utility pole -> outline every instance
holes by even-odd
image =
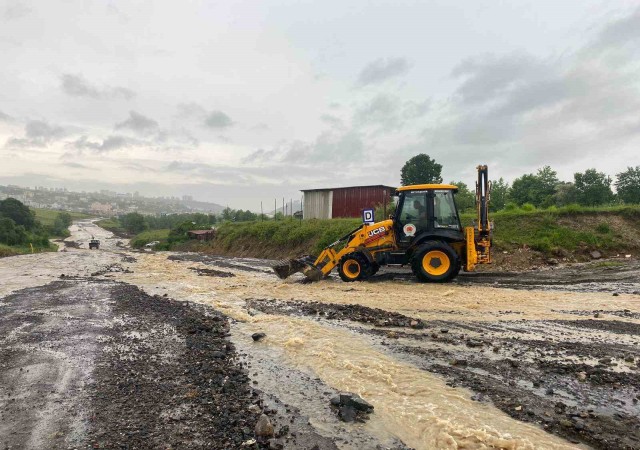
[[[261,200],[261,221],[264,221],[263,203]]]

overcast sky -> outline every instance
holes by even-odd
[[[640,9],[637,0],[433,1],[146,1],[0,0],[0,183],[88,190],[109,189],[155,195],[186,195],[238,208],[258,210],[261,199],[270,205],[274,197],[300,198],[299,189],[368,184],[399,184],[400,168],[409,157],[426,152],[444,166],[444,179],[472,183],[476,164],[489,163],[491,178],[511,179],[549,164],[566,180],[575,172],[595,167],[612,175],[640,162]]]

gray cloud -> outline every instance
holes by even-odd
[[[63,137],[68,134],[67,130],[59,126],[50,124],[47,122],[40,120],[29,120],[25,126],[24,138],[11,138],[6,142],[5,147],[12,148],[46,147],[52,142]]]
[[[363,86],[365,85],[381,83],[391,78],[399,76],[407,73],[410,67],[408,62],[405,58],[399,57],[393,58],[381,58],[374,61],[365,66],[358,76],[358,84]]]
[[[173,161],[165,167],[164,170],[170,172],[188,175],[191,177],[199,177],[205,180],[209,181],[241,183],[251,183],[251,178],[245,174],[241,173],[237,168],[219,167],[204,163],[177,161]]]
[[[11,122],[14,120],[13,117],[1,111],[0,112],[0,121],[7,122]]]
[[[233,122],[229,116],[223,112],[218,110],[216,110],[207,114],[206,118],[204,120],[204,125],[210,128],[215,129],[224,129],[229,127],[233,125]]]
[[[21,18],[26,16],[32,12],[31,8],[21,2],[17,1],[11,1],[5,9],[3,15],[6,20],[12,20]]]
[[[298,140],[291,142],[283,142],[271,149],[258,149],[243,159],[243,163],[266,163],[272,165],[284,164],[288,167],[295,166],[333,166],[337,162],[346,162],[357,161],[362,158],[365,146],[363,139],[360,133],[354,130],[330,130],[322,133],[312,142]]]
[[[320,120],[330,126],[334,128],[344,128],[345,126],[343,120],[336,116],[328,114],[324,114],[320,116]]]
[[[129,111],[129,118],[115,125],[115,129],[128,129],[133,131],[139,134],[148,134],[152,132],[157,131],[159,125],[158,122],[135,111]]]
[[[207,111],[200,105],[194,102],[187,103],[182,103],[177,105],[178,113],[177,111],[177,116],[183,118],[202,118],[206,115]]]
[[[422,102],[409,101],[405,101],[397,97],[382,93],[375,96],[363,104],[359,105],[355,110],[353,116],[353,124],[358,127],[376,126],[376,132],[388,132],[400,129],[413,120],[422,117],[429,111],[430,105],[430,101],[426,100]]]
[[[108,87],[99,88],[93,85],[81,75],[63,74],[61,77],[63,91],[68,95],[76,97],[87,97],[97,99],[101,98],[108,99],[113,99],[122,98],[126,100],[129,100],[135,97],[135,93],[130,89],[122,87]]]
[[[624,45],[638,41],[640,41],[640,7],[635,12],[626,17],[624,17],[614,21],[603,29],[598,36],[595,45],[599,47],[611,47],[619,45]]]
[[[505,158],[522,163],[543,161],[549,164],[556,162],[565,163],[632,139],[640,138],[637,115],[640,108],[640,68],[637,63],[637,54],[640,46],[623,44],[640,42],[640,8],[630,15],[606,24],[593,41],[574,52],[548,59],[538,58],[523,52],[518,52],[500,56],[485,55],[463,61],[451,73],[460,83],[451,100],[441,111],[443,118],[437,126],[425,130],[426,145],[451,149],[452,154],[461,149],[490,147],[489,152],[502,152]]]
[[[75,141],[71,143],[71,147],[81,150],[87,149],[99,152],[107,152],[135,146],[146,145],[146,143],[135,139],[119,135],[112,135],[105,138],[102,142],[90,141],[87,136],[82,136]]]
[[[66,162],[61,163],[65,166],[73,168],[84,169],[88,169],[89,167],[85,165],[76,162],[70,161]]]

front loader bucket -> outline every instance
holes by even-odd
[[[306,278],[312,281],[317,281],[322,278],[323,274],[318,268],[314,266],[315,258],[311,256],[304,256],[296,259],[283,260],[276,263],[272,267],[277,276],[282,279],[285,279],[294,274],[299,272],[304,274]]]

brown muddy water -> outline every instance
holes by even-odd
[[[3,295],[26,285],[44,284],[57,273],[75,272],[134,285],[152,295],[208,305],[231,319],[230,337],[248,371],[253,386],[264,394],[275,411],[295,410],[300,418],[296,425],[310,427],[332,445],[345,449],[487,449],[640,448],[639,406],[640,384],[640,300],[636,261],[609,271],[608,265],[573,267],[523,275],[480,274],[460,277],[456,283],[437,285],[417,284],[406,271],[394,269],[382,272],[370,282],[344,283],[335,277],[313,284],[302,284],[299,277],[283,282],[272,274],[267,260],[176,253],[124,252],[116,246],[97,252],[70,249],[58,259],[48,256],[11,265],[0,259],[0,272],[13,275]],[[341,423],[328,404],[331,396],[340,391],[356,392],[376,408],[366,423]],[[101,232],[86,224],[76,235]],[[266,338],[254,343],[252,333],[265,332]],[[41,271],[33,268],[45,260],[47,267]]]

